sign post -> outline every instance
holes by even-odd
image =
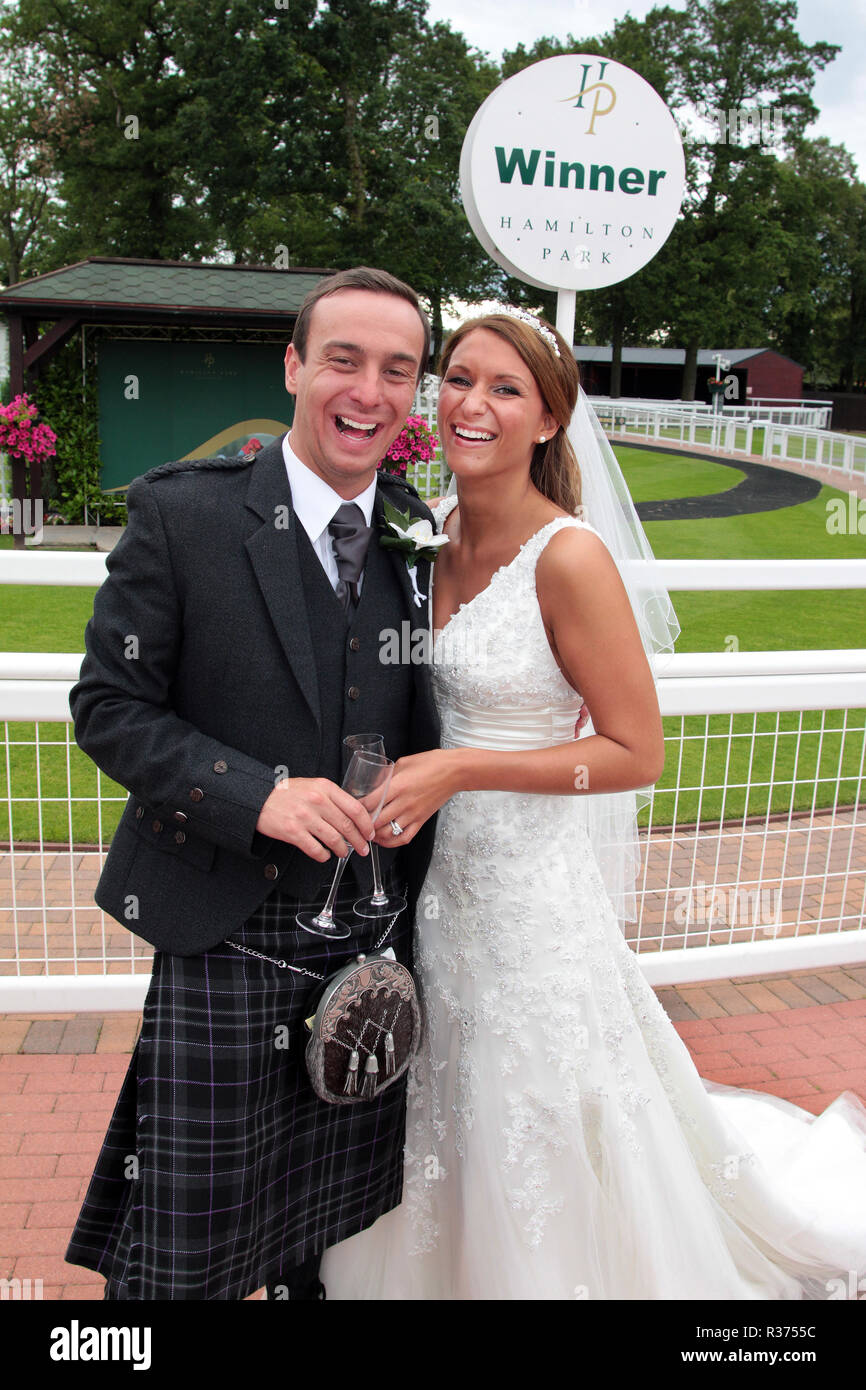
[[[508,273],[538,288],[558,290],[556,326],[570,344],[573,340],[577,291],[614,285],[636,273],[656,255],[674,228],[685,186],[685,164],[679,128],[665,103],[645,80],[626,66],[598,55],[574,54],[549,58],[520,71],[497,88],[478,109],[465,135],[460,164],[461,195],[470,225],[484,248]]]

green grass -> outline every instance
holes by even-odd
[[[726,491],[738,485],[746,476],[744,472],[704,458],[689,458],[687,467],[677,456],[617,445],[615,451],[635,503],[675,499],[685,496],[704,496]]]
[[[866,604],[862,590],[805,591],[672,592],[672,600],[683,630],[676,648],[680,651],[829,649],[866,646]],[[723,518],[648,522],[645,529],[657,558],[737,559],[742,558],[866,558],[866,535],[829,533],[827,503],[834,498],[847,502],[847,493],[825,485],[813,500],[773,511]],[[633,463],[628,457],[622,457],[623,472],[631,489]],[[645,458],[662,457],[641,451],[621,451],[643,453]]]
[[[753,716],[735,715],[733,747],[728,751],[729,716],[694,717],[684,720],[685,739],[679,748],[680,719],[665,719],[669,760],[657,790],[654,824],[663,824],[673,811],[672,789],[681,757],[681,787],[725,781],[725,763],[728,758],[728,790],[681,791],[676,808],[677,823],[811,807],[818,778],[818,806],[853,800],[863,735],[841,733],[842,711],[826,712],[823,734],[819,711],[778,715],[780,731],[801,731],[799,758],[795,761],[795,738],[780,738],[773,763],[771,734],[777,729],[776,714],[757,715],[751,779],[747,778]],[[743,650],[866,647],[863,591],[678,593],[671,595],[683,629],[677,651]],[[36,840],[40,833],[46,841],[67,841],[70,831],[69,795],[73,842],[92,843],[109,840],[127,794],[102,776],[102,796],[120,798],[117,808],[104,804],[101,828],[95,805],[79,798],[95,797],[98,775],[93,763],[67,739],[72,730],[64,724],[42,724],[38,751],[34,746],[34,724],[8,725],[9,739],[23,740],[27,746],[10,748],[8,758],[14,798],[12,831],[16,840]],[[728,518],[647,523],[647,534],[658,558],[866,558],[866,535],[831,535],[827,529],[827,501],[848,495],[826,485],[813,501],[770,512]],[[83,652],[83,631],[92,609],[94,589],[4,585],[0,590],[0,651]],[[617,455],[636,502],[709,494],[736,486],[743,473],[708,460],[616,446]],[[0,788],[7,786],[6,749],[0,746]],[[848,724],[863,724],[864,711],[849,711]],[[8,837],[8,815],[4,810],[0,838]],[[704,728],[711,734],[704,768]],[[41,773],[42,801],[37,800],[37,765]],[[749,792],[734,784],[751,780]],[[1,537],[0,546],[12,545],[10,537]],[[773,772],[773,794],[765,786]]]
[[[90,759],[75,745],[71,725],[58,723],[40,723],[39,728],[39,747],[35,747],[36,727],[33,723],[9,723],[9,749],[0,748],[0,785],[6,795],[8,763],[13,799],[11,804],[12,838],[16,841],[35,841],[41,838],[48,842],[68,842],[70,835],[74,844],[95,844],[100,842],[99,806],[93,801],[99,784],[103,801],[101,826],[103,843],[110,840],[127,798],[126,790],[100,773]],[[9,804],[7,800],[0,821],[0,839],[9,840]],[[120,798],[116,807],[109,804],[112,797]],[[36,796],[41,777],[42,799]]]
[[[0,586],[0,651],[58,652],[84,652],[83,634],[86,624],[91,614],[96,590],[91,588],[64,588],[48,586]]]
[[[766,815],[776,813],[855,804],[858,794],[858,780],[862,783],[863,731],[865,709],[700,716],[664,718],[667,756],[665,769],[656,787],[653,825],[671,824],[675,813],[678,824]],[[680,791],[675,803],[673,792],[679,777]],[[643,826],[649,821],[646,811],[638,818]]]

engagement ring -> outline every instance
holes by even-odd
[[[400,836],[403,832],[403,828],[395,820],[391,820],[390,825],[393,835],[396,837]]]

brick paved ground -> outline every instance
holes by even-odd
[[[640,924],[626,924],[627,940],[640,939],[641,949],[657,948],[663,935],[666,948],[796,935],[861,926],[866,878],[866,826],[862,810],[840,807],[766,819],[762,817],[716,823],[657,830],[645,843]],[[43,852],[21,849],[0,852],[0,974],[43,975],[47,954],[54,975],[86,973],[103,974],[103,952],[111,974],[149,971],[150,946],[96,907],[92,897],[103,859],[97,851],[70,850],[62,846],[46,846]],[[671,810],[666,792],[658,795],[664,811]]]
[[[33,1017],[0,1014],[0,1278],[42,1279],[44,1299],[101,1299],[102,1277],[63,1261],[63,1252],[84,1194],[138,1031],[139,1015],[52,1014]],[[843,1090],[850,1089],[866,1100],[866,965],[818,971],[661,988],[656,992],[685,1042],[701,1074],[709,1079],[773,1093],[818,1114]]]

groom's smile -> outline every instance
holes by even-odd
[[[346,289],[319,301],[314,307],[303,360],[294,344],[286,352],[286,387],[297,399],[290,441],[296,455],[340,494],[350,498],[369,484],[377,466],[404,425],[410,411],[420,370],[424,339],[418,314],[410,303],[394,295],[364,290]]]

